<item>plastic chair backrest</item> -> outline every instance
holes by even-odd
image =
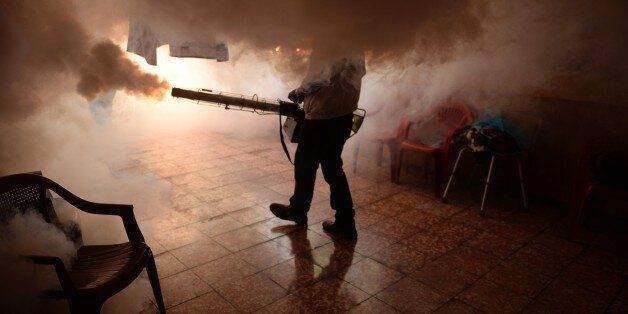
[[[475,120],[470,110],[466,105],[460,104],[453,104],[445,103],[435,107],[436,114],[440,122],[450,121],[454,122],[455,127],[458,128],[471,123]]]
[[[399,141],[402,141],[408,138],[408,134],[410,127],[411,126],[413,122],[408,120],[402,120],[400,124],[396,135],[396,139]]]
[[[30,209],[38,211],[43,217],[46,222],[51,223],[57,219],[47,190],[42,184],[21,182],[16,184],[6,185],[0,185],[0,214],[1,220],[6,220],[17,210],[22,213]],[[28,174],[41,176],[41,172],[37,171]]]

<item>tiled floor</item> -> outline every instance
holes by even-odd
[[[430,190],[417,187],[417,183],[389,184],[386,168],[378,168],[369,160],[360,160],[358,175],[348,172],[355,203],[359,238],[356,242],[331,240],[321,229],[320,222],[334,215],[328,204],[329,193],[321,175],[318,181],[307,228],[299,228],[273,217],[266,208],[272,201],[286,202],[293,189],[292,169],[275,141],[243,140],[213,133],[144,143],[119,172],[152,175],[171,184],[171,211],[156,213],[138,210],[140,224],[155,254],[166,304],[170,311],[186,313],[238,312],[315,312],[348,311],[359,313],[428,312],[628,312],[626,278],[628,263],[617,249],[627,241],[594,234],[588,244],[576,244],[565,239],[566,214],[547,206],[533,206],[530,214],[514,210],[489,210],[486,218],[477,217],[477,204],[463,200],[444,205],[431,197]],[[153,304],[145,312],[157,311]]]

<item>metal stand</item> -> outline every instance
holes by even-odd
[[[518,167],[520,183],[521,191],[522,195],[523,205],[525,211],[529,211],[528,203],[526,194],[523,176],[522,165],[519,154],[518,156],[517,154],[516,159]]]
[[[486,181],[483,194],[481,203],[480,212],[479,211],[480,216],[484,217],[485,215],[485,210],[484,210],[489,187],[491,178],[493,172],[493,168],[495,159],[495,155],[493,155],[492,154]]]
[[[479,213],[481,217],[485,216],[485,208],[488,191],[491,180],[493,173],[494,166],[495,160],[498,155],[492,153],[490,162],[481,202],[480,211]],[[442,196],[442,201],[445,202],[446,198],[451,186],[455,174],[457,173],[462,153],[468,149],[468,147],[462,147],[459,151],[453,168],[446,186]],[[518,170],[520,184],[522,196],[523,206],[524,210],[528,212],[528,204],[527,197],[525,191],[525,187],[524,183],[522,165],[521,160],[519,154],[514,155],[515,159],[516,158]]]
[[[452,172],[449,177],[448,182],[443,193],[442,197],[442,201],[444,202],[449,191],[449,189],[452,183],[453,179],[454,176],[457,171],[462,154],[466,149],[469,149],[466,147],[462,147],[464,148],[461,148],[457,156]]]

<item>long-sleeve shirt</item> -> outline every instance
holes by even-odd
[[[329,119],[339,117],[351,113],[357,109],[361,87],[361,81],[366,72],[363,58],[355,58],[345,57],[328,66],[317,64],[316,60],[310,64],[310,71],[297,91],[304,94],[304,109],[306,119],[314,120]]]

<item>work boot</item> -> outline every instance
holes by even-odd
[[[339,222],[337,219],[335,222],[330,220],[325,220],[322,224],[323,230],[328,233],[332,235],[346,238],[351,239],[357,239],[357,232],[354,220],[350,220],[345,222]]]
[[[292,221],[301,226],[307,226],[307,213],[298,213],[287,205],[272,203],[270,206],[270,211],[277,217],[284,220]]]

